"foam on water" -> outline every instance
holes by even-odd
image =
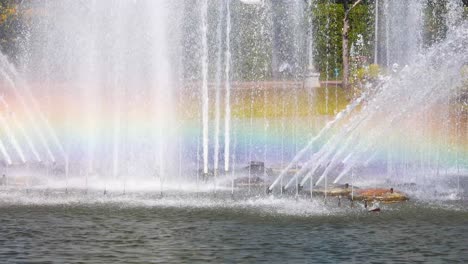
[[[289,198],[279,198],[262,196],[252,197],[241,197],[237,198],[226,195],[222,198],[220,195],[216,196],[212,193],[186,194],[188,193],[167,193],[162,196],[156,193],[148,192],[131,193],[123,194],[120,192],[109,192],[104,196],[102,192],[90,191],[86,193],[81,190],[70,190],[65,194],[65,190],[41,189],[22,190],[14,189],[0,190],[0,206],[95,206],[106,205],[124,208],[140,207],[157,208],[207,209],[214,209],[212,210],[225,209],[234,210],[240,212],[267,215],[291,215],[302,216],[325,215],[337,215],[345,213],[348,209],[338,207],[325,204],[322,200],[299,199]]]
[[[11,206],[50,206],[85,207],[108,206],[120,208],[167,208],[189,210],[227,210],[248,215],[262,215],[267,217],[282,216],[294,216],[303,217],[324,216],[347,217],[367,214],[366,210],[360,202],[355,202],[353,207],[344,197],[339,207],[337,198],[329,198],[325,200],[319,197],[315,197],[311,201],[310,197],[302,197],[284,196],[280,197],[259,195],[255,196],[250,196],[238,193],[231,196],[230,192],[217,189],[216,194],[212,191],[200,192],[189,192],[177,190],[167,192],[163,194],[151,191],[128,192],[124,194],[120,191],[108,191],[104,195],[102,191],[94,190],[85,191],[78,189],[67,190],[63,189],[27,189],[3,188],[0,192],[0,207]],[[442,210],[468,212],[468,203],[451,194],[430,195],[431,199],[427,199],[427,193],[434,190],[427,190],[423,194],[418,190],[412,192],[407,189],[412,196],[411,201],[403,204],[381,204],[382,212],[386,214],[394,214],[400,211],[423,210]]]

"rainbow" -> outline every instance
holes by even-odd
[[[288,91],[275,87],[257,85],[240,89],[233,88],[231,141],[237,164],[244,164],[252,160],[264,160],[271,166],[285,166],[308,141],[315,134],[345,106],[347,102],[341,89],[336,87],[322,88],[313,91],[300,87]],[[50,123],[71,161],[82,162],[88,148],[92,148],[94,158],[106,155],[113,148],[116,128],[121,151],[141,152],[144,146],[154,141],[156,131],[161,128],[154,114],[154,101],[127,94],[123,96],[118,104],[113,100],[109,100],[105,94],[82,94],[79,87],[70,85],[30,84],[28,89],[38,92],[34,95],[40,110]],[[416,118],[409,120],[405,126],[413,129],[404,131],[392,130],[384,136],[387,141],[372,145],[372,151],[362,157],[356,163],[365,164],[371,159],[373,163],[384,164],[389,158],[394,164],[407,163],[416,166],[442,166],[446,168],[468,168],[468,121],[466,109],[459,112],[447,111],[449,118],[442,123],[435,114],[442,109],[432,109],[425,120]],[[172,103],[169,110],[174,120],[170,120],[171,144],[175,152],[183,152],[183,158],[196,164],[201,135],[200,102],[196,92],[185,87],[172,95]],[[5,92],[3,98],[6,103],[1,108],[1,116],[11,124],[11,133],[15,135],[27,161],[35,161],[34,154],[29,147],[22,130],[26,131],[40,154],[42,161],[47,160],[46,150],[42,148],[34,127],[17,98],[13,94],[8,92],[7,84],[3,84]],[[5,149],[10,155],[13,163],[23,163],[4,127],[0,132]],[[47,141],[58,162],[63,161],[48,134]],[[324,137],[311,149],[311,154],[325,144],[329,137]],[[213,108],[210,104],[210,127],[214,126]],[[362,134],[359,139],[362,145],[371,135]],[[214,147],[210,145],[209,153],[213,153]],[[213,134],[210,134],[210,142],[213,142]],[[17,121],[12,121],[13,115]],[[221,145],[220,152],[224,151]]]

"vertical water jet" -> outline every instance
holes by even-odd
[[[226,41],[225,62],[225,112],[224,117],[225,121],[224,128],[224,169],[226,172],[229,171],[230,153],[230,140],[231,126],[231,95],[230,78],[231,56],[231,46],[230,42],[231,32],[231,20],[230,1],[226,0],[226,36],[225,43]]]
[[[202,109],[203,143],[203,173],[206,174],[208,173],[208,169],[209,141],[209,105],[208,82],[208,42],[208,23],[207,19],[208,5],[208,0],[202,0],[201,5],[201,42],[202,47],[201,66],[202,78],[201,91]]]

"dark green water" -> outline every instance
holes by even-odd
[[[209,263],[398,263],[419,262],[442,263],[453,262],[468,263],[468,212],[466,202],[413,202],[395,206],[383,206],[382,213],[367,213],[361,208],[338,207],[330,202],[326,205],[319,201],[298,201],[283,199],[261,198],[233,200],[229,198],[189,198],[124,195],[103,198],[97,195],[52,195],[3,192],[0,196],[0,263]]]

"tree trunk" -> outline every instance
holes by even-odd
[[[348,89],[349,87],[349,50],[348,46],[349,38],[349,20],[346,10],[345,12],[345,16],[343,20],[343,24],[342,41],[342,45],[343,65],[343,72],[342,85],[343,89]]]
[[[361,0],[356,0],[352,6],[349,6],[348,0],[343,0],[344,16],[343,22],[342,43],[343,66],[343,76],[342,85],[343,89],[348,89],[349,87],[349,32],[350,28],[349,19],[349,14],[353,8],[354,8],[363,1]]]

